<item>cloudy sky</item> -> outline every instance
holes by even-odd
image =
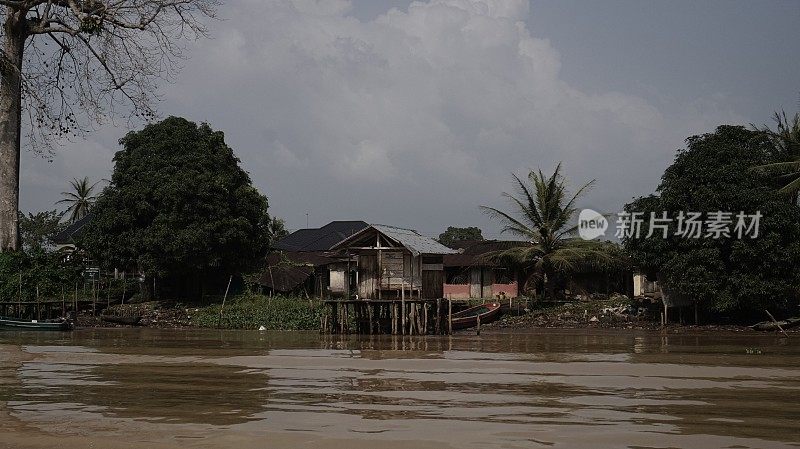
[[[211,24],[212,39],[193,44],[183,70],[173,84],[164,84],[160,115],[181,115],[221,130],[255,183],[269,199],[271,213],[285,219],[290,229],[305,227],[307,212],[312,227],[337,219],[357,219],[414,228],[434,237],[449,225],[482,227],[487,237],[499,237],[498,227],[480,212],[478,205],[505,206],[500,193],[511,190],[510,174],[540,168],[549,172],[561,160],[572,185],[595,178],[598,184],[581,205],[615,213],[632,197],[650,193],[686,136],[712,130],[719,124],[768,123],[773,110],[797,111],[800,92],[800,26],[800,3],[793,1],[619,1],[435,0],[416,2],[396,0],[228,0],[220,12],[221,20]],[[124,126],[105,125],[85,140],[66,141],[50,162],[27,152],[23,157],[21,207],[24,211],[50,210],[71,177],[108,178]]]

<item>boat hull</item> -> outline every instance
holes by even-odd
[[[469,308],[463,311],[453,314],[452,319],[452,329],[455,330],[465,329],[477,326],[479,316],[481,324],[486,324],[495,320],[499,317],[501,306],[499,303],[486,303],[484,304]]]
[[[57,322],[37,322],[13,319],[9,318],[0,318],[0,329],[5,330],[43,331],[67,331],[72,329],[72,323],[66,320]]]

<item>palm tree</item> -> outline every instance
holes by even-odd
[[[783,185],[779,192],[790,196],[796,203],[800,192],[800,113],[796,113],[790,122],[785,112],[781,110],[781,113],[775,112],[773,118],[777,125],[775,131],[765,125],[760,128],[752,126],[757,130],[765,133],[774,147],[774,156],[781,161],[762,165],[755,167],[757,171],[768,174],[775,175],[776,179]]]
[[[526,288],[533,282],[541,285],[545,295],[552,297],[553,280],[557,275],[566,274],[588,268],[609,268],[621,262],[621,258],[614,252],[611,243],[584,240],[576,236],[578,230],[576,200],[594,186],[594,180],[583,185],[570,197],[559,164],[552,175],[548,177],[540,171],[527,174],[530,185],[514,174],[516,194],[503,193],[511,202],[515,212],[508,213],[492,207],[480,206],[486,213],[504,225],[502,232],[508,232],[526,240],[530,245],[498,251],[488,255],[490,260],[524,269],[531,274],[526,283]]]
[[[72,190],[71,192],[63,192],[61,193],[64,198],[56,202],[56,204],[64,203],[69,205],[64,214],[69,214],[69,222],[72,223],[84,217],[89,211],[97,198],[93,193],[95,188],[100,181],[91,184],[87,176],[81,179],[74,178],[70,183]]]

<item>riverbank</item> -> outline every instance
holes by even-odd
[[[521,314],[505,314],[496,321],[485,326],[488,329],[506,329],[515,330],[538,329],[604,329],[657,330],[666,329],[670,332],[675,333],[701,331],[714,332],[718,331],[764,333],[751,329],[749,325],[741,324],[722,324],[718,323],[690,324],[691,317],[686,316],[684,320],[669,322],[665,328],[660,322],[660,305],[649,310],[642,310],[642,313],[635,313],[629,308],[630,300],[623,295],[603,300],[579,301],[560,304],[541,305]],[[787,329],[787,333],[799,333],[800,328]],[[766,316],[759,321],[768,320]]]
[[[131,318],[139,317],[138,326],[157,328],[215,328],[251,330],[261,329],[294,331],[299,330],[318,331],[323,310],[321,301],[310,299],[280,296],[271,298],[263,295],[243,295],[228,299],[223,309],[221,302],[199,306],[172,301],[156,301],[136,304],[114,305],[102,312],[107,316]],[[624,302],[619,297],[605,300],[599,300],[540,306],[532,309],[517,309],[505,314],[498,320],[483,326],[485,330],[580,329],[662,330],[660,322],[645,315],[637,316],[616,312]],[[700,325],[670,323],[666,328],[670,333],[723,331],[760,333],[744,325],[704,324]],[[92,316],[90,312],[78,315],[77,326],[95,328],[129,327],[129,325],[105,321],[99,316]],[[786,331],[790,333],[800,333],[800,327]],[[475,332],[468,329],[464,333]]]
[[[318,330],[322,311],[321,301],[292,297],[277,296],[272,298],[262,295],[247,294],[229,298],[224,305],[217,303],[202,305],[194,305],[173,301],[154,301],[134,304],[114,305],[104,311],[103,316],[128,319],[139,318],[138,326],[161,328],[210,328],[243,329],[292,330]],[[76,325],[80,327],[125,327],[130,325],[104,320],[102,316],[94,316],[89,311],[79,314]]]

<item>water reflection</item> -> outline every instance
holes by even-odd
[[[572,447],[619,447],[621,442],[631,447],[789,447],[797,440],[795,426],[800,420],[800,407],[795,399],[800,389],[799,348],[774,337],[730,334],[671,335],[655,332],[557,330],[519,334],[505,333],[448,337],[350,336],[322,336],[310,333],[270,333],[214,331],[161,331],[145,330],[87,330],[65,335],[0,333],[0,428],[14,430],[6,435],[40,432],[96,438],[103,433],[148,447],[182,436],[181,445],[202,441],[202,447],[224,447],[235,440],[241,447],[257,447],[262,438],[291,433],[285,447],[332,437],[348,445],[379,439],[390,445],[409,439],[439,447],[527,447],[544,443]],[[759,347],[758,357],[748,353],[746,348]]]

